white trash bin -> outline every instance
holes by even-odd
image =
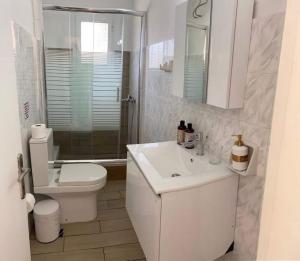
[[[53,241],[57,239],[59,236],[60,231],[59,214],[59,205],[57,201],[50,199],[46,200],[43,200],[37,203],[34,207],[34,212],[33,210],[34,216],[35,229],[36,237],[37,241],[44,243],[48,243]]]

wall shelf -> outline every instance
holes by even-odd
[[[243,176],[252,176],[257,175],[257,166],[258,152],[258,148],[257,146],[253,144],[247,143],[248,144],[244,144],[249,148],[249,162],[247,170],[243,171],[239,171],[232,168],[231,161],[231,155],[230,157],[228,167],[233,172]]]

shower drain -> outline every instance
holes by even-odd
[[[181,175],[182,174],[174,173],[172,174],[171,175],[172,178],[176,177],[180,177]]]

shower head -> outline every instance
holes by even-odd
[[[208,0],[200,0],[199,3],[195,8],[193,12],[193,17],[197,19],[197,18],[201,18],[202,16],[203,15],[199,14],[198,9],[207,4]]]

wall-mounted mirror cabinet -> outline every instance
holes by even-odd
[[[200,101],[204,103],[226,109],[243,107],[244,93],[246,85],[247,72],[252,23],[254,0],[189,0],[180,4],[176,7],[175,22],[175,45],[173,79],[173,94],[186,99]]]

